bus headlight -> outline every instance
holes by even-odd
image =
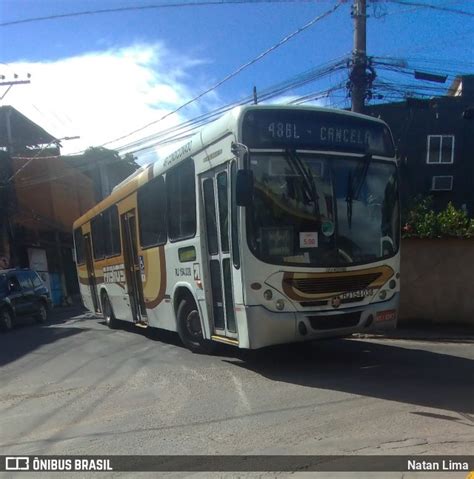
[[[269,301],[273,298],[273,294],[271,290],[269,289],[268,289],[264,291],[263,295],[266,300]]]
[[[275,303],[277,310],[281,311],[282,310],[284,309],[285,305],[285,303],[283,299],[278,299]]]
[[[383,290],[379,292],[379,297],[382,301],[383,300],[385,299],[387,295],[387,291],[385,290]]]

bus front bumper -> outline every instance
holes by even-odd
[[[280,313],[272,312],[261,306],[250,306],[246,307],[248,329],[249,349],[256,349],[272,345],[294,342],[351,335],[353,333],[395,329],[398,317],[399,293],[397,293],[389,300],[371,304],[358,308],[343,309],[330,311],[314,311],[284,312]]]

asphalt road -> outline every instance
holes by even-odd
[[[250,355],[223,346],[215,356],[196,355],[183,348],[174,334],[148,334],[141,329],[110,330],[99,320],[89,315],[70,317],[64,314],[46,326],[27,324],[0,336],[0,450],[5,454],[370,454],[472,454],[474,447],[474,350],[472,342],[459,342],[358,339],[335,340],[272,348]]]

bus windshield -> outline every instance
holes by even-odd
[[[288,153],[254,154],[249,158],[254,177],[254,200],[247,210],[247,233],[250,250],[262,261],[273,264],[321,267],[342,266],[369,263],[393,256],[398,251],[399,235],[399,216],[398,177],[396,165],[391,162],[374,160],[369,157],[356,157]]]

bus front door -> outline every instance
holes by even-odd
[[[91,238],[89,234],[85,234],[84,236],[85,252],[85,259],[88,279],[93,307],[95,312],[99,312],[100,311],[98,298],[97,291],[95,274],[93,261],[92,254],[92,249]]]
[[[147,325],[147,320],[146,309],[144,301],[141,268],[141,259],[138,254],[136,236],[136,218],[135,211],[131,210],[121,216],[121,221],[122,235],[124,246],[124,257],[127,288],[133,320],[137,325]]]
[[[230,250],[230,204],[229,200],[230,194],[229,165],[224,165],[207,172],[201,177],[203,208],[205,218],[208,257],[209,261],[207,270],[209,279],[207,283],[206,292],[210,297],[205,299],[212,312],[214,334],[234,339],[238,338],[233,295],[232,274],[232,266]]]

